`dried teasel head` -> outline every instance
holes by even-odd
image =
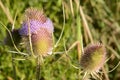
[[[28,38],[29,35],[31,35],[30,38],[31,36],[31,40],[33,51],[35,55],[39,55],[46,56],[47,54],[51,54],[52,53],[53,43],[52,35],[54,27],[53,28],[53,24],[51,20],[45,16],[42,10],[39,10],[34,8],[30,8],[26,10],[25,13],[25,17],[26,17],[22,25],[22,27],[19,31],[20,35],[26,38]],[[28,44],[27,46],[29,46]]]
[[[105,62],[106,56],[106,51],[104,45],[101,43],[97,43],[95,44],[91,44],[87,46],[84,50],[84,54],[82,56],[80,61],[80,65],[84,71],[92,73],[93,72],[99,72],[100,68],[102,67]]]

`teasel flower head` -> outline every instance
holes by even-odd
[[[99,72],[100,68],[102,67],[105,62],[106,56],[106,51],[104,45],[101,43],[94,43],[96,44],[91,44],[87,46],[84,50],[84,54],[82,56],[80,61],[80,65],[84,71],[91,73],[95,72]]]
[[[25,19],[22,25],[22,27],[19,31],[20,35],[24,37],[25,38],[27,38],[25,41],[27,43],[28,43],[28,39],[29,35],[31,38],[31,40],[33,51],[35,55],[39,55],[46,56],[47,54],[51,54],[52,53],[53,43],[52,35],[54,27],[53,28],[53,24],[51,20],[45,16],[42,10],[41,11],[37,9],[33,8],[30,8],[26,10],[25,13]],[[27,46],[29,47],[30,45],[28,44]]]

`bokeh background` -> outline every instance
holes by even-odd
[[[0,0],[0,54],[0,80],[14,80],[13,69],[12,63],[16,64],[15,65],[17,80],[35,80],[36,78],[36,62],[35,58],[31,56],[27,57],[24,55],[20,54],[16,54],[9,51],[15,51],[14,47],[5,45],[4,43],[4,39],[6,36],[7,30],[3,27],[3,23],[10,31],[12,28],[16,29],[20,28],[23,20],[24,18],[24,13],[27,8],[31,7],[39,9],[43,9],[44,12],[46,16],[50,18],[53,22],[54,26],[54,35],[53,35],[55,46],[57,42],[57,47],[54,47],[53,54],[45,58],[44,59],[44,64],[41,65],[41,80],[81,80],[84,74],[79,67],[79,62],[80,54],[82,51],[82,46],[85,47],[90,43],[95,42],[101,42],[105,45],[107,54],[107,58],[104,67],[105,68],[100,71],[104,74],[101,76],[102,80],[120,80],[120,27],[120,0]],[[21,48],[17,48],[22,52],[26,51],[24,50],[26,49]],[[12,54],[14,54],[14,62],[12,62]],[[114,68],[116,68],[112,71],[110,71]],[[73,67],[76,66],[77,68]],[[69,50],[69,52],[66,51]],[[14,23],[14,28],[13,26]]]

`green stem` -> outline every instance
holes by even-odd
[[[82,34],[81,29],[81,27],[80,16],[78,14],[77,19],[77,40],[79,41],[78,46],[78,59],[80,60],[83,49]]]
[[[40,56],[39,56],[35,59],[37,59],[36,62],[37,60],[36,72],[36,80],[40,80],[41,75],[39,74],[41,74],[40,71],[41,73],[40,67],[41,69],[40,62]]]
[[[78,61],[80,62],[81,57],[83,50],[83,45],[82,32],[81,20],[80,15],[80,3],[79,5],[80,1],[78,0],[77,1],[78,4],[77,5],[78,10],[77,8],[77,16],[76,20],[77,26],[77,41],[79,41],[78,45],[77,43],[78,55]],[[81,73],[80,75],[81,70],[79,68],[78,75],[79,80],[83,79],[81,77]]]
[[[78,59],[80,60],[82,52],[83,52],[83,45],[82,32],[81,22],[80,13],[80,5],[79,3],[78,8],[77,14],[78,12],[77,16],[77,20],[76,18],[77,22],[76,20],[77,24],[77,40],[79,41],[78,46]],[[78,2],[79,2],[79,1],[78,0]]]
[[[17,80],[16,73],[15,64],[14,60],[15,56],[15,54],[12,54],[12,61],[13,73],[14,80]]]

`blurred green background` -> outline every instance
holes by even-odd
[[[10,30],[12,29],[12,25],[14,23],[14,24],[14,28],[17,29],[21,27],[21,24],[24,18],[24,13],[27,8],[32,7],[39,9],[43,9],[46,16],[50,18],[53,22],[54,26],[54,37],[55,43],[57,42],[61,34],[62,31],[63,33],[57,45],[58,46],[54,48],[53,52],[54,54],[44,58],[44,64],[41,65],[41,80],[82,80],[84,73],[81,73],[81,69],[76,69],[73,65],[79,67],[79,62],[80,54],[81,50],[81,46],[85,47],[87,45],[92,42],[95,42],[102,41],[106,48],[107,56],[107,61],[105,65],[104,66],[103,75],[101,76],[102,80],[120,80],[120,68],[119,64],[120,58],[120,0],[0,0],[0,23],[2,23],[3,24]],[[12,54],[14,54],[8,51],[16,50],[12,47],[10,47],[6,45],[4,45],[4,39],[6,35],[7,30],[0,24],[0,80],[14,80],[13,70],[12,63]],[[17,80],[35,80],[36,74],[36,63],[35,58],[31,57],[27,57],[24,55],[19,54],[15,54],[15,58],[14,62],[16,71]],[[108,72],[113,69],[116,65],[118,65],[116,69],[111,72]],[[76,42],[76,41],[80,41],[80,45]],[[25,50],[20,48],[20,50],[24,52]],[[70,51],[66,53],[66,51],[70,48]],[[74,46],[73,48],[69,47]],[[14,22],[14,18],[15,20],[15,24]],[[20,59],[22,60],[17,60]]]

